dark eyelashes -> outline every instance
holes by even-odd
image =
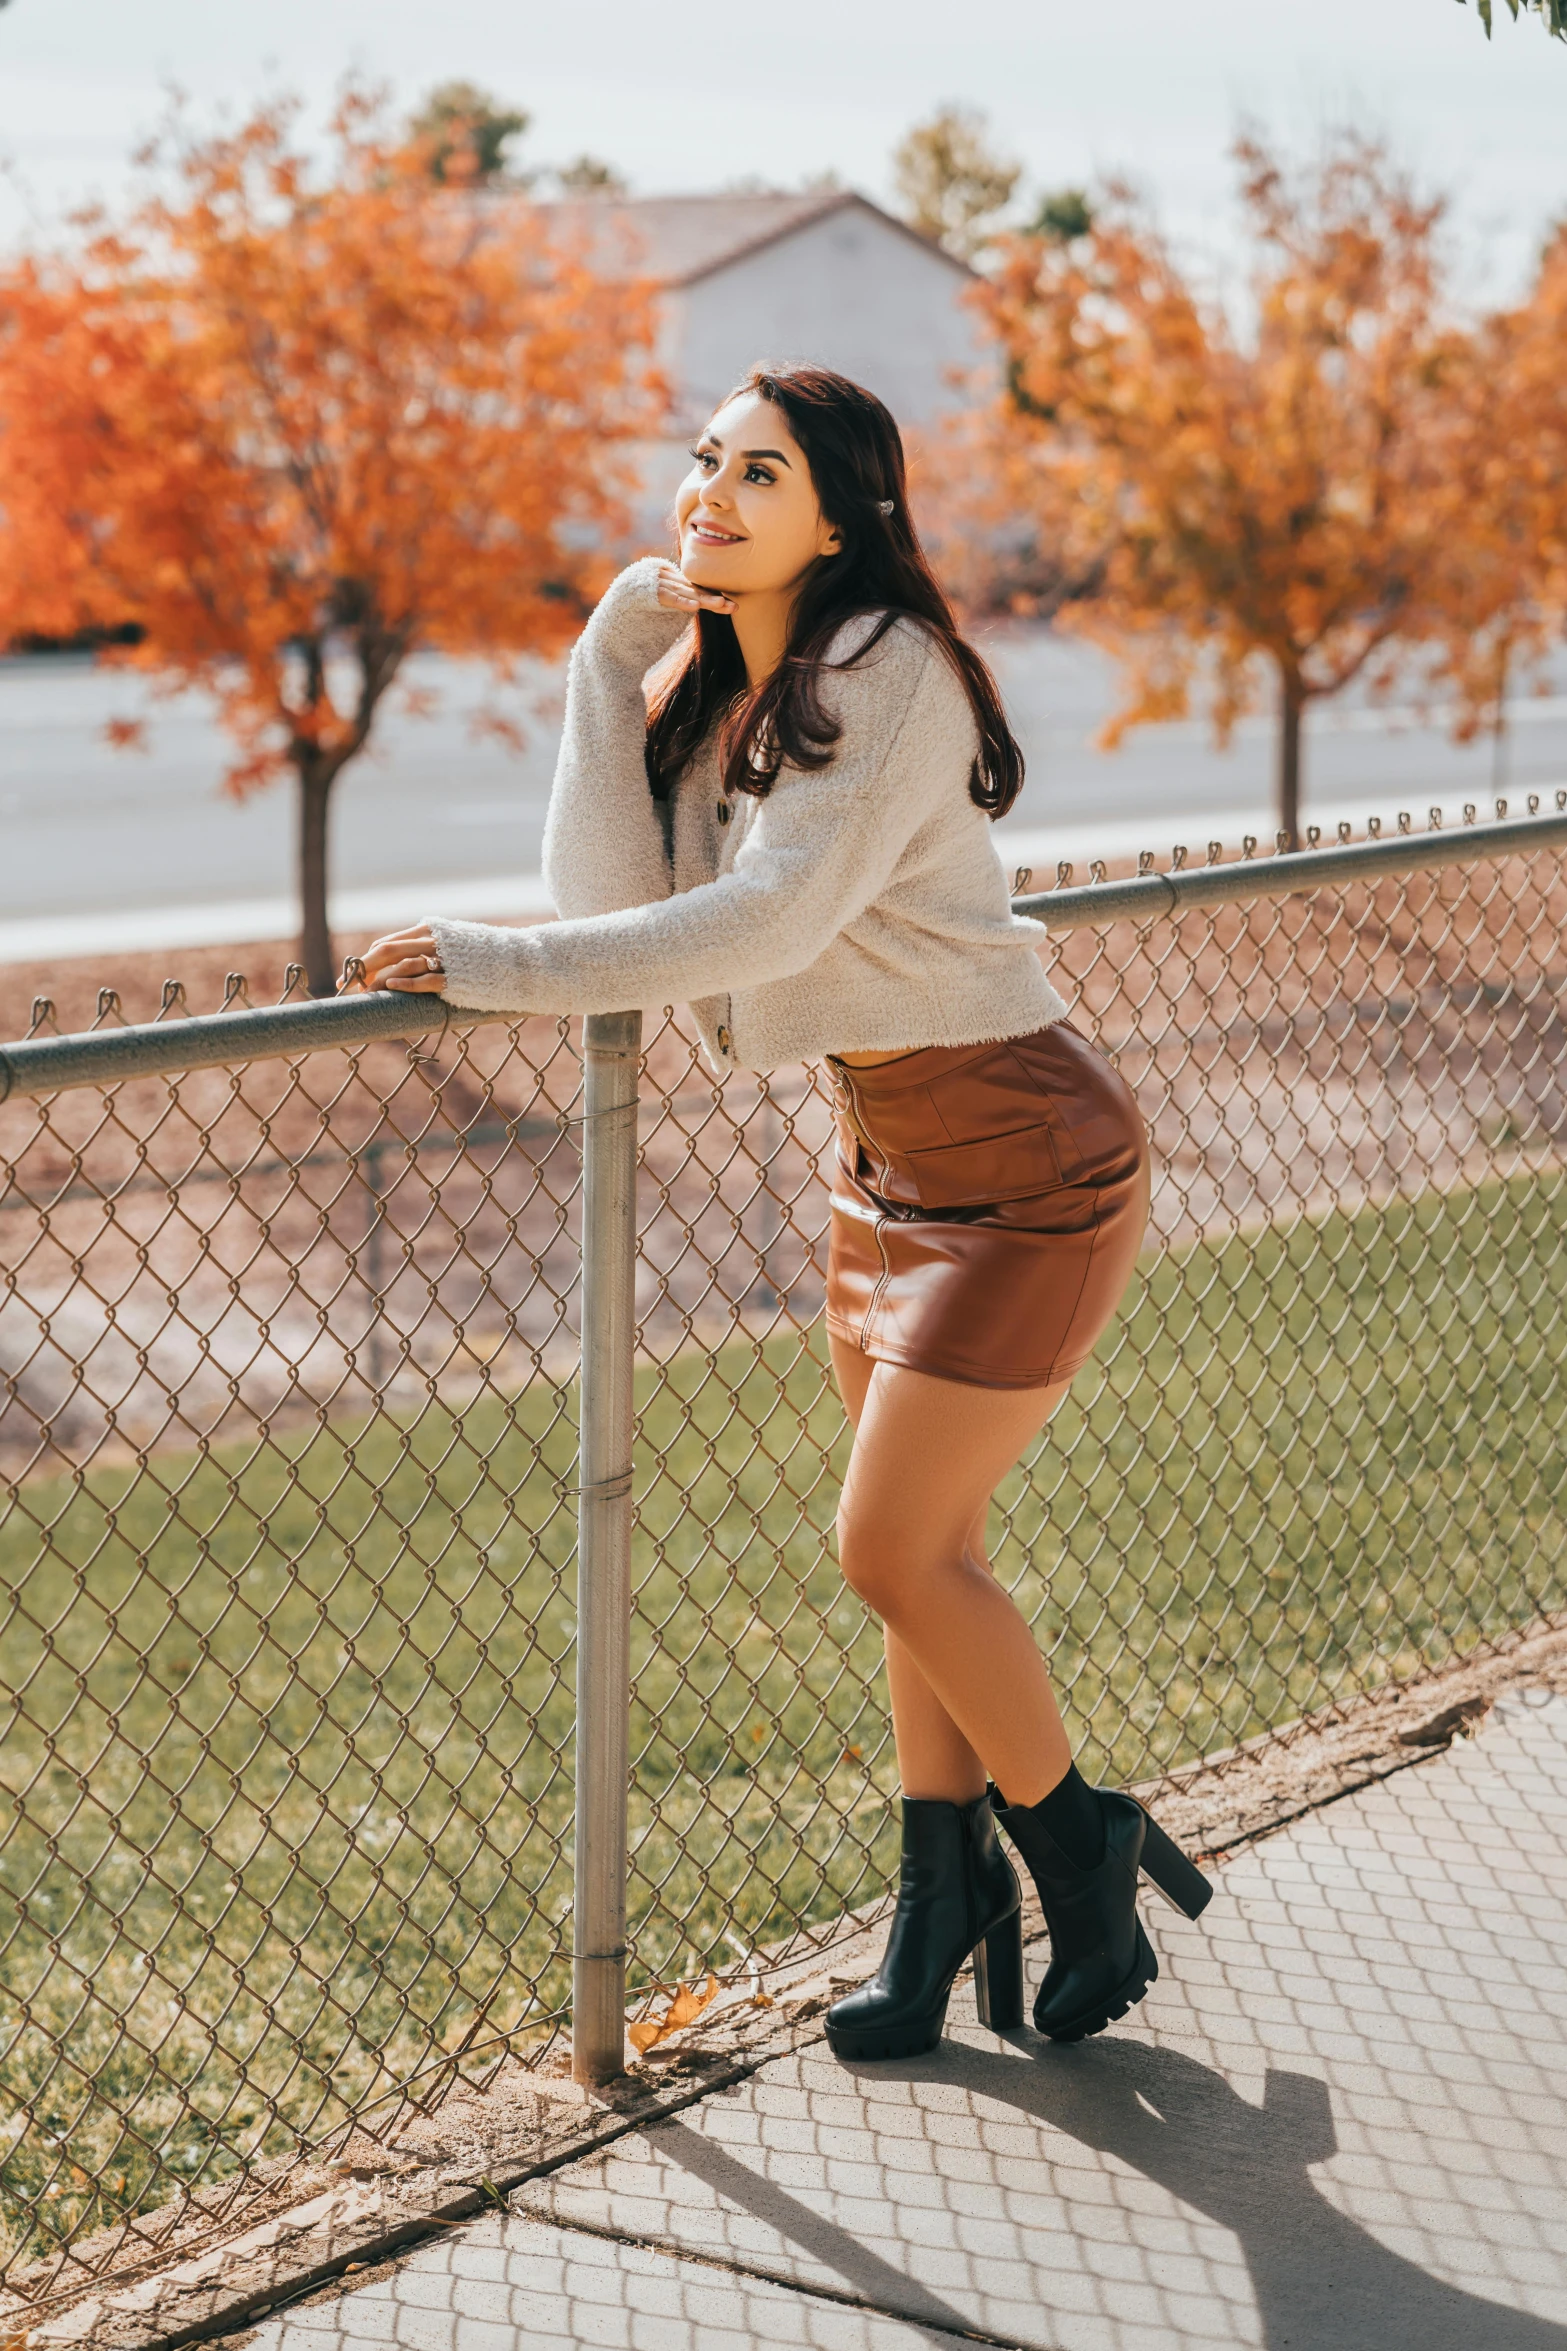
[[[772,484],[777,478],[770,470],[760,465],[754,464],[747,468],[747,478],[754,478],[766,484]],[[694,445],[688,447],[688,454],[696,463],[704,463],[713,457],[713,452]],[[4,5],[4,0],[0,0],[0,5]]]

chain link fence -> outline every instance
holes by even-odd
[[[434,1003],[247,1006],[238,982],[221,1016],[195,1020],[171,987],[160,1023],[55,1041],[42,1005],[32,1038],[0,1055],[0,1682],[0,2188],[12,2291],[40,2305],[157,2246],[176,2215],[239,2211],[259,2165],[509,2058],[557,2066],[572,2009],[574,1811],[594,1753],[600,1826],[629,1804],[629,1836],[600,1866],[598,1946],[576,1928],[619,2048],[624,1900],[634,2003],[685,1977],[744,1974],[840,1933],[894,1877],[896,1776],[875,1626],[836,1575],[830,1535],[847,1442],[820,1329],[832,1146],[831,1098],[813,1068],[712,1082],[681,1018],[648,1022],[639,1084],[585,1071],[581,1036],[564,1022],[452,1025]],[[1175,867],[1025,899],[1077,1022],[1119,1061],[1153,1130],[1155,1185],[1150,1243],[1124,1310],[1049,1431],[996,1497],[994,1562],[1039,1629],[1089,1772],[1138,1782],[1482,1646],[1567,1603],[1562,1427],[1567,1276],[1566,792],[1551,815],[1283,856]],[[618,1467],[614,1394],[579,1398],[586,1137],[591,1251],[621,1232],[635,1325],[588,1268],[589,1363],[619,1347],[633,1442]],[[579,1531],[603,1553],[587,1588],[612,1620],[617,1542],[628,1604],[577,1657]]]

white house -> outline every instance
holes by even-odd
[[[971,270],[860,194],[836,189],[803,194],[745,193],[637,199],[590,197],[540,205],[554,241],[581,247],[599,274],[651,280],[659,289],[659,362],[674,399],[667,440],[646,452],[649,513],[661,516],[685,466],[684,445],[743,372],[757,360],[817,362],[846,373],[881,396],[904,429],[931,431],[944,413],[973,401],[975,376],[989,380],[985,342],[970,295],[976,281]]]

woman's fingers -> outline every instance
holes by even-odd
[[[391,986],[439,989],[445,982],[437,939],[427,924],[417,924],[374,941],[362,959],[367,988]]]
[[[692,581],[674,564],[666,562],[660,568],[657,585],[658,600],[665,608],[686,611],[709,610],[724,614],[733,613],[736,599],[722,592],[706,588]]]
[[[377,938],[367,950],[364,959],[367,970],[406,959],[411,953],[438,955],[438,944],[430,927],[421,924]]]
[[[416,956],[382,968],[376,983],[380,987],[405,992],[442,992],[446,984],[446,975],[438,964],[432,969],[432,959],[426,956]]]

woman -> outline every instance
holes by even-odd
[[[1142,1997],[1157,1965],[1135,1910],[1139,1867],[1194,1917],[1209,1886],[1130,1797],[1091,1788],[1075,1770],[1041,1655],[983,1549],[991,1491],[1053,1413],[1118,1303],[1147,1221],[1147,1139],[1128,1088],[1074,1028],[1036,958],[1034,929],[1014,917],[988,824],[1016,799],[1023,767],[988,669],[961,637],[914,535],[898,429],[881,402],[842,376],[802,367],[753,370],[701,435],[676,503],[680,563],[637,562],[611,585],[575,649],[543,860],[561,922],[514,931],[440,918],[376,942],[365,961],[370,986],[444,992],[456,1008],[561,1014],[689,1003],[718,1071],[826,1057],[840,1114],[826,1309],[833,1367],[855,1435],[837,1523],[842,1574],[882,1619],[903,1800],[903,1856],[896,1916],[878,1975],[828,2012],[828,2041],[843,2058],[912,2056],[937,2044],[954,1975],[972,1953],[981,2018],[999,2030],[1022,2023],[1019,1884],[996,1836],[997,1816],[1039,1886],[1053,1952],[1033,2013],[1040,2031],[1065,2041],[1098,2031]]]

